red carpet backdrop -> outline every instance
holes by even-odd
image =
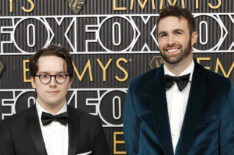
[[[158,14],[163,7],[171,5],[176,5],[189,8],[195,17],[197,29],[199,33],[198,43],[194,46],[194,55],[196,60],[201,64],[208,69],[221,74],[226,77],[234,80],[234,1],[232,0],[0,0],[0,121],[31,106],[35,103],[35,92],[31,87],[29,73],[28,58],[39,48],[45,47],[51,44],[59,44],[69,49],[74,59],[74,70],[75,74],[73,84],[67,97],[67,103],[81,110],[94,115],[99,115],[102,121],[104,130],[111,149],[109,154],[125,154],[123,135],[122,128],[123,110],[125,97],[130,80],[140,74],[159,66],[162,62],[159,52],[156,35],[156,22]]]

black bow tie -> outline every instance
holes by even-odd
[[[167,89],[171,88],[175,81],[177,85],[179,90],[181,91],[185,88],[189,81],[190,74],[188,74],[186,75],[180,76],[178,77],[166,75],[165,75],[164,79],[165,77],[165,83],[166,89]]]
[[[52,121],[57,121],[61,123],[62,125],[66,125],[67,124],[67,120],[68,116],[67,112],[62,113],[57,115],[52,115],[48,113],[44,112],[42,112],[41,119],[43,126],[50,124]]]

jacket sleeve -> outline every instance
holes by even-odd
[[[230,81],[230,85],[228,93],[226,93],[225,102],[224,100],[223,106],[221,110],[222,114],[221,112],[220,129],[220,154],[223,155],[229,155],[234,154],[234,88]]]
[[[0,155],[15,155],[14,148],[14,146],[11,135],[7,126],[7,122],[8,121],[4,120],[0,123]]]
[[[106,137],[103,130],[102,125],[102,124],[99,118],[98,118],[96,122],[95,138],[93,153],[93,155],[108,155],[109,153],[109,147],[107,143]]]
[[[127,94],[125,102],[124,111],[123,124],[124,136],[125,144],[125,148],[127,152],[127,155],[137,155],[138,153],[139,135],[140,134],[139,129],[139,119],[135,110],[134,103],[132,96],[132,83],[130,83]]]

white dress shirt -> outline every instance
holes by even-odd
[[[68,123],[66,126],[54,121],[47,125],[43,126],[41,119],[42,112],[48,112],[41,107],[38,103],[36,103],[36,107],[38,114],[39,120],[43,138],[45,144],[46,150],[48,155],[68,155]],[[67,106],[66,103],[63,107],[56,115],[67,111]]]
[[[190,73],[189,81],[186,87],[181,91],[179,91],[179,90],[176,83],[174,83],[172,87],[166,91],[166,95],[167,103],[169,118],[171,132],[173,148],[173,149],[175,153],[177,143],[179,139],[182,126],[187,105],[188,98],[191,85],[191,82],[194,69],[194,63],[192,60],[192,62],[179,76],[185,75]],[[164,64],[164,74],[166,74],[172,76],[177,76],[168,70],[168,69]]]

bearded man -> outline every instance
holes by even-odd
[[[197,42],[198,33],[196,32],[194,19],[192,15],[187,9],[183,9],[175,6],[171,6],[162,10],[157,21],[157,31],[158,43],[161,55],[165,63],[160,67],[147,72],[139,76],[132,80],[129,86],[125,103],[124,116],[124,135],[127,153],[129,155],[215,155],[234,154],[234,91],[231,80],[205,69],[193,59],[192,47]]]

